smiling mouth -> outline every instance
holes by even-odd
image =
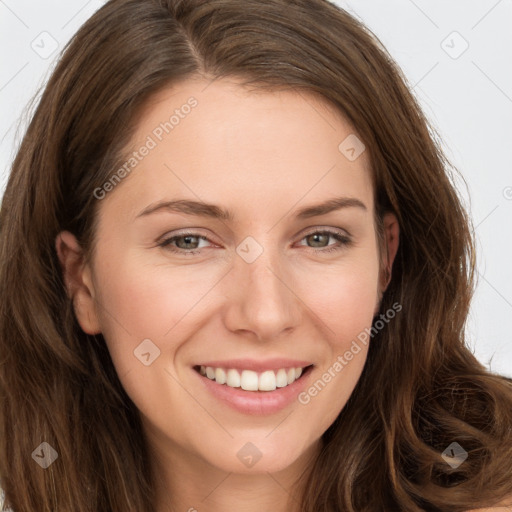
[[[257,372],[250,370],[244,370],[208,367],[198,365],[194,366],[194,370],[204,377],[209,379],[220,385],[235,388],[240,388],[246,391],[261,392],[267,392],[274,391],[279,388],[284,388],[289,386],[306,375],[310,373],[314,365],[312,364],[303,368],[299,367],[295,368],[282,368],[278,370],[269,370],[262,372]]]

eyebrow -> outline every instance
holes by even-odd
[[[162,201],[150,205],[138,213],[137,218],[164,211],[181,213],[189,215],[207,217],[234,223],[235,217],[233,213],[214,204],[210,204],[198,201],[181,199],[180,200]],[[360,208],[367,211],[367,208],[363,202],[356,198],[350,197],[336,197],[314,205],[310,205],[297,211],[296,216],[297,219],[304,219],[324,215],[337,210],[352,207]]]

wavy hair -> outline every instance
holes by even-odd
[[[123,154],[146,102],[158,91],[191,77],[236,77],[255,90],[292,90],[319,95],[351,123],[366,146],[371,161],[377,213],[394,211],[400,224],[400,244],[390,283],[381,300],[382,313],[398,302],[404,310],[374,336],[360,380],[339,416],[323,435],[323,447],[310,472],[301,479],[302,512],[367,511],[462,511],[480,506],[490,506],[512,494],[512,380],[490,372],[475,358],[465,343],[465,324],[474,287],[475,260],[472,224],[454,185],[454,170],[441,151],[438,137],[424,116],[403,75],[378,39],[354,17],[326,0],[110,0],[85,23],[66,46],[42,94],[14,160],[0,212],[0,472],[6,503],[16,512],[153,512],[154,482],[138,411],[121,386],[102,335],[89,336],[79,328],[54,247],[55,236],[64,229],[74,233],[87,255],[93,246],[98,206],[93,190],[105,183],[125,158]],[[44,471],[32,460],[32,452],[44,441],[58,452],[58,459]],[[453,470],[440,455],[455,440],[468,452],[468,460]]]

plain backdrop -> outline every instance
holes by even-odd
[[[512,0],[338,0],[338,4],[363,21],[379,38],[404,71],[410,87],[441,137],[447,156],[459,170],[467,185],[459,178],[457,185],[466,202],[476,228],[478,257],[478,284],[467,326],[469,345],[481,362],[493,371],[512,377],[512,228],[512,72]],[[28,102],[47,79],[62,48],[85,20],[105,3],[100,0],[36,0],[0,0],[0,42],[2,50],[2,63],[0,71],[0,195],[4,190],[9,168],[26,125],[18,122]]]

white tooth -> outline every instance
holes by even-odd
[[[287,377],[287,373],[285,369],[280,369],[277,371],[276,378],[276,386],[279,387],[285,387],[288,383]]]
[[[291,384],[301,376],[303,371],[300,367],[287,369],[280,369],[276,372],[269,370],[262,372],[259,376],[257,372],[249,370],[243,370],[241,374],[236,370],[232,369],[216,368],[200,365],[200,373],[207,376],[209,379],[214,380],[219,384],[225,384],[233,388],[242,387],[242,389],[249,391],[272,391],[277,388],[281,388]]]
[[[270,370],[262,373],[259,378],[259,384],[258,389],[261,391],[272,391],[276,389],[276,376],[274,371]]]
[[[217,383],[222,384],[226,383],[226,372],[221,368],[216,368],[215,371],[215,379]]]
[[[241,388],[245,390],[256,391],[258,390],[258,375],[256,372],[249,370],[243,370],[241,376]]]
[[[227,374],[226,384],[231,387],[240,387],[241,381],[240,375],[238,371],[234,369],[228,369]]]

